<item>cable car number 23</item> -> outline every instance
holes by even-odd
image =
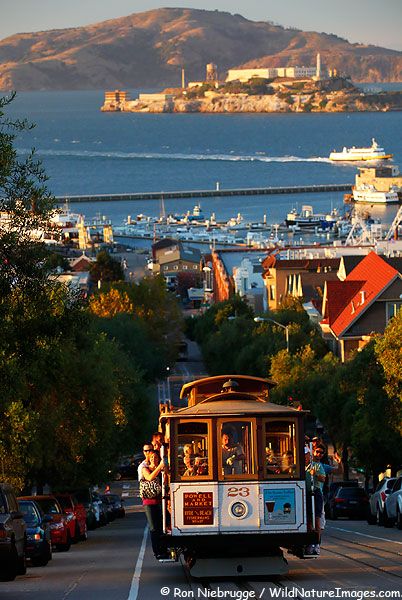
[[[246,497],[250,495],[250,489],[247,487],[229,487],[227,492],[227,496],[230,497],[235,497],[237,496]]]

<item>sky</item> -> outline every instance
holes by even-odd
[[[182,1],[168,0],[41,0],[0,0],[0,39],[16,33],[82,26],[135,13],[162,7],[183,7],[225,11],[240,14],[251,20],[268,21],[288,27],[294,27],[306,31],[314,31],[337,34],[351,42],[369,43],[402,51],[402,0],[233,0],[186,0]]]

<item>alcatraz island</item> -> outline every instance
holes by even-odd
[[[365,92],[354,85],[348,75],[338,73],[336,69],[328,69],[321,65],[320,54],[317,54],[315,67],[301,67],[295,66],[259,68],[230,69],[224,81],[219,79],[217,65],[213,63],[206,64],[206,80],[185,82],[185,72],[182,68],[182,84],[180,88],[169,88],[157,93],[140,93],[138,99],[131,99],[126,91],[117,90],[105,92],[105,100],[101,110],[107,112],[114,111],[148,113],[255,113],[290,112],[349,112],[402,110],[402,92],[382,91],[374,87]]]

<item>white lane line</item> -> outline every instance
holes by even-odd
[[[136,600],[138,595],[140,579],[144,557],[149,528],[147,524],[143,531],[144,532],[141,546],[132,580],[128,598],[127,600]]]
[[[378,540],[383,541],[389,542],[397,544],[402,545],[402,542],[386,538],[378,537],[354,531],[355,530],[350,530],[331,526],[331,527],[327,529],[332,529],[349,533],[352,533],[356,535],[360,535],[360,536]]]

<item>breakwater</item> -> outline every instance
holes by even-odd
[[[96,202],[125,201],[134,201],[153,200],[191,198],[223,197],[265,195],[309,193],[342,192],[351,192],[352,183],[346,184],[327,184],[296,186],[267,187],[261,188],[220,189],[210,190],[194,190],[149,192],[135,193],[107,194],[85,195],[56,196],[56,202],[61,203],[68,202],[73,203]]]

